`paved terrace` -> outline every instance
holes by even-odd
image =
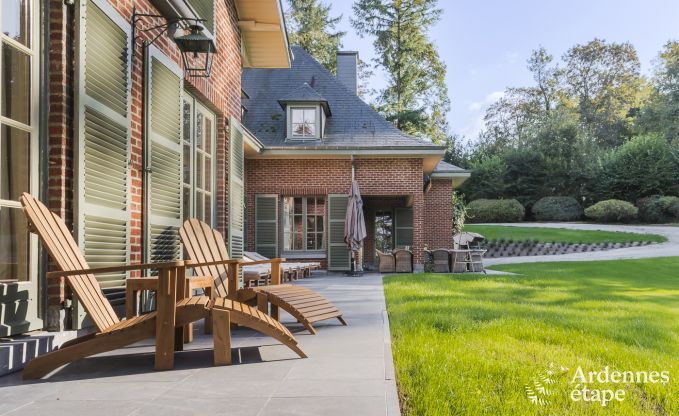
[[[153,370],[152,340],[123,349],[85,359],[67,366],[46,380],[35,382],[22,382],[20,372],[0,378],[0,415],[145,415],[296,415],[395,415],[399,413],[381,275],[375,274],[358,277],[327,276],[319,272],[315,277],[298,282],[320,292],[344,311],[349,327],[342,327],[336,319],[317,323],[318,335],[308,335],[298,323],[290,326],[296,334],[302,348],[310,358],[298,359],[294,353],[272,339],[244,329],[234,331],[232,350],[234,366],[212,367],[212,337],[202,335],[202,325],[197,325],[195,342],[186,345],[186,351],[176,354],[174,371],[157,372]],[[295,320],[283,312],[283,321],[289,323]]]

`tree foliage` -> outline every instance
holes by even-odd
[[[290,42],[300,46],[313,56],[331,72],[335,74],[336,66],[336,53],[342,45],[342,39],[346,32],[335,30],[343,16],[331,17],[330,12],[331,6],[319,0],[289,0],[288,21],[290,25]]]
[[[375,63],[383,69],[387,76],[387,86],[377,94],[377,108],[382,113],[400,129],[410,134],[427,137],[437,144],[445,141],[448,128],[446,118],[450,105],[445,79],[446,67],[440,58],[434,45],[428,38],[427,30],[439,21],[442,10],[438,7],[438,0],[357,0],[353,6],[354,16],[351,23],[360,36],[374,36],[374,45],[377,57]]]

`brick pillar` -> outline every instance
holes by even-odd
[[[424,270],[424,200],[422,192],[413,194],[413,254],[414,272],[420,272]]]
[[[63,0],[50,0],[48,6],[49,23],[48,24],[49,35],[48,100],[49,104],[48,127],[48,187],[47,204],[50,209],[64,219],[67,225],[72,228],[73,220],[73,147],[74,67],[74,51],[73,47],[74,31],[74,8],[63,4]],[[71,315],[64,310],[64,302],[68,292],[63,278],[45,282],[48,297],[45,324],[49,331],[60,331],[69,327],[68,318]]]

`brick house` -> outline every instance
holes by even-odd
[[[243,229],[237,214],[243,211],[242,168],[243,153],[248,148],[241,125],[241,71],[242,67],[285,68],[290,66],[290,54],[280,0],[3,0],[0,6],[0,33],[2,54],[0,170],[0,337],[47,327],[58,330],[83,326],[84,315],[76,301],[70,304],[63,281],[45,281],[44,275],[50,266],[35,236],[29,236],[18,200],[23,191],[36,195],[69,224],[91,267],[172,259],[182,255],[176,231],[186,217],[198,217],[229,235],[234,254],[241,250]],[[201,32],[216,48],[209,77],[199,77],[186,66],[200,66],[203,56],[183,56],[174,37],[184,35],[186,20],[175,24],[178,18],[204,19]],[[126,274],[98,276],[106,296],[116,305],[121,305]]]
[[[339,52],[337,58],[337,77],[333,76],[302,48],[292,46],[293,61],[290,69],[244,69],[242,82],[244,114],[242,120],[253,144],[246,153],[245,170],[247,247],[268,256],[320,261],[330,270],[349,270],[350,253],[343,241],[343,224],[352,175],[358,180],[363,198],[368,237],[364,240],[363,263],[368,269],[375,264],[375,248],[385,250],[407,246],[413,247],[415,270],[423,270],[424,247],[452,247],[452,191],[469,177],[469,172],[442,161],[444,148],[405,134],[378,114],[357,96],[357,52]]]

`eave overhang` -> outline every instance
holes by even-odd
[[[235,0],[238,17],[238,26],[241,30],[243,67],[250,68],[290,68],[292,59],[282,5],[280,0]]]

